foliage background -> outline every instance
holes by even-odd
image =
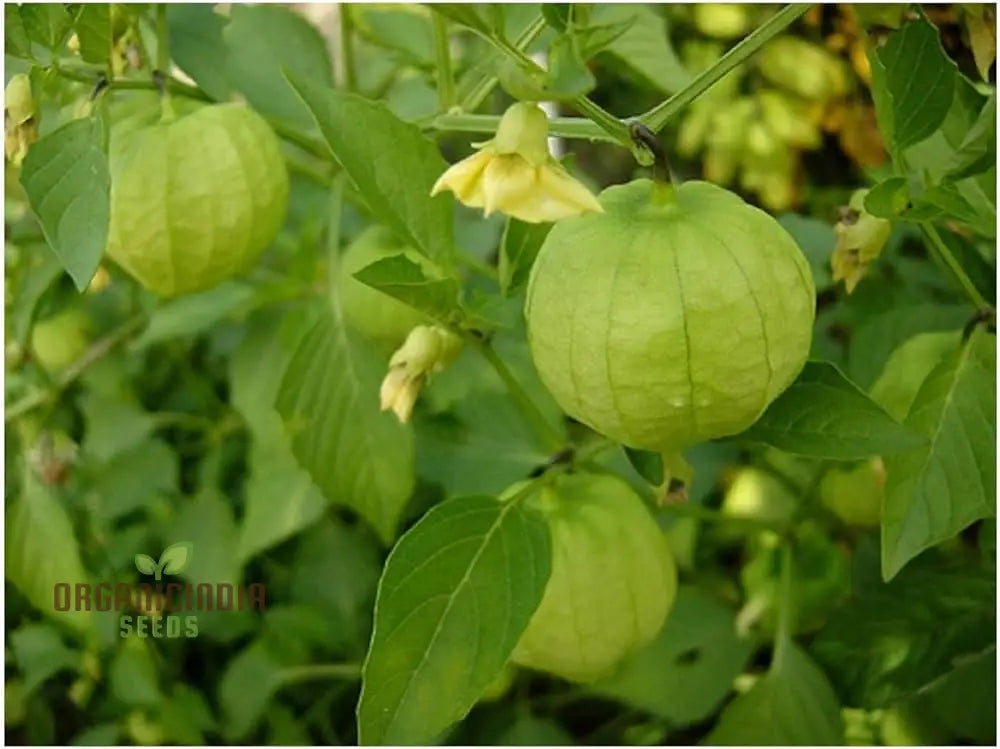
[[[302,461],[301,443],[330,432],[343,440],[372,430],[377,389],[390,351],[351,338],[300,348],[315,299],[328,296],[338,253],[374,221],[358,189],[338,179],[315,119],[281,71],[307,87],[349,86],[434,135],[447,162],[466,156],[478,136],[441,126],[433,13],[418,6],[358,5],[310,7],[177,5],[165,12],[173,69],[214,99],[242,96],[284,135],[292,186],[286,225],[250,275],[168,303],[153,298],[108,261],[81,295],[46,242],[12,165],[5,171],[6,509],[6,736],[9,743],[353,743],[361,664],[368,646],[376,587],[389,544],[431,507],[449,497],[498,493],[547,462],[551,454],[512,407],[501,380],[472,346],[424,391],[409,441],[390,441],[348,463],[328,441],[312,461]],[[880,573],[879,530],[854,527],[818,499],[823,475],[868,467],[799,457],[748,442],[725,440],[690,450],[689,503],[656,509],[681,569],[682,591],[659,640],[614,678],[585,689],[520,670],[437,740],[447,743],[528,744],[594,743],[909,743],[995,743],[995,499],[885,584]],[[930,172],[937,158],[960,152],[980,110],[994,113],[983,142],[993,187],[959,203],[950,187],[929,214],[981,299],[995,300],[995,74],[985,25],[959,6],[870,10],[835,4],[814,8],[670,121],[662,136],[677,177],[719,181],[777,216],[807,254],[819,292],[813,356],[837,364],[861,389],[871,389],[895,348],[918,332],[959,331],[976,310],[917,224],[896,214],[887,247],[851,296],[830,277],[837,213],[857,187],[882,182],[887,201],[899,187],[872,101],[872,70],[864,39],[886,39],[897,25],[933,24],[944,48],[915,79],[953,78],[937,122],[912,144]],[[594,85],[589,98],[618,115],[645,111],[686,86],[778,6],[595,6],[594,24],[634,23],[585,59]],[[116,616],[58,617],[37,602],[54,580],[135,581],[134,554],[157,554],[178,539],[194,544],[188,579],[265,583],[267,613],[200,615],[197,640],[119,638]],[[112,60],[86,66],[65,46],[70,33],[86,38],[76,8],[7,6],[6,77],[33,68],[41,137],[88,111],[85,102],[102,65],[116,65],[117,82],[150,82],[150,64],[165,48],[153,9],[138,5],[111,37]],[[499,296],[496,276],[511,272],[502,216],[489,219],[458,206],[453,225],[468,300],[507,326],[493,338],[496,350],[548,418],[561,418],[532,370],[523,333],[521,293]],[[280,407],[284,373],[315,362],[336,382],[347,349],[357,394],[337,401],[306,434],[286,431]],[[561,140],[574,172],[596,189],[643,174],[628,150],[603,142]],[[399,523],[368,524],[353,510],[356,473],[399,476],[400,465],[412,465],[402,487],[375,488],[404,502]],[[452,21],[449,39],[460,97],[503,60],[485,41]],[[772,648],[783,601],[793,600],[795,640],[776,668]],[[603,453],[596,464],[625,476],[648,499],[654,491],[619,450]],[[510,39],[539,17],[538,5],[510,5],[501,18]],[[794,588],[782,587],[783,552],[773,529],[794,538]],[[551,48],[563,6],[550,6],[532,51]],[[512,99],[493,86],[478,112],[499,114]],[[10,38],[18,12],[31,40],[26,54]]]

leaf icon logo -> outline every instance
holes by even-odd
[[[135,554],[134,561],[137,568],[142,574],[153,574],[156,581],[160,581],[164,573],[174,575],[181,573],[189,565],[193,549],[192,543],[184,541],[173,544],[165,549],[158,562],[148,555],[142,554]]]

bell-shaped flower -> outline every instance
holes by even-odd
[[[869,190],[858,190],[852,195],[849,206],[840,220],[834,227],[837,242],[831,260],[834,281],[844,280],[847,293],[851,294],[861,278],[866,274],[868,267],[882,252],[891,231],[891,224],[889,220],[873,216],[865,210],[864,200]]]
[[[432,188],[432,196],[450,189],[462,203],[471,207],[482,208],[487,216],[497,211],[529,223],[551,222],[588,212],[599,212],[603,210],[596,198],[584,185],[572,177],[549,152],[547,144],[548,119],[544,111],[532,103],[519,102],[511,106],[502,117],[495,137],[486,143],[476,144],[477,152],[447,169]]]
[[[440,326],[420,325],[412,330],[403,344],[392,356],[389,363],[389,370],[381,385],[380,394],[381,410],[392,410],[402,424],[408,422],[419,393],[431,374],[440,372],[452,362],[460,350],[461,340],[457,335]]]

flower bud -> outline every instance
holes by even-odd
[[[461,348],[461,339],[443,327],[420,325],[412,330],[404,343],[392,356],[389,363],[389,370],[380,387],[380,410],[392,410],[402,424],[409,420],[421,388],[431,374],[440,372],[452,362]]]
[[[867,271],[868,266],[881,254],[891,231],[891,221],[876,217],[867,212],[864,203],[868,190],[863,189],[855,191],[851,198],[849,207],[844,216],[834,227],[837,241],[831,260],[834,281],[844,280],[847,292],[852,293],[857,284]]]

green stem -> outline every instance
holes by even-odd
[[[448,111],[453,107],[456,101],[455,88],[451,61],[447,23],[447,19],[439,13],[433,13],[433,20],[437,73],[437,87],[439,106],[442,111]]]
[[[165,3],[161,3],[156,6],[157,61],[157,69],[165,75],[169,74],[170,62],[169,33],[167,21],[167,7]]]
[[[931,248],[952,273],[976,307],[981,309],[989,305],[975,286],[933,225],[929,222],[920,222],[920,227],[929,241]]]
[[[487,134],[495,134],[500,120],[500,116],[468,114],[443,114],[434,118],[429,124],[431,128],[439,130]],[[566,117],[560,117],[549,120],[549,136],[617,143],[619,142],[589,119]]]
[[[752,56],[756,52],[768,41],[782,32],[792,23],[807,12],[811,6],[807,4],[791,4],[782,9],[731,49],[711,67],[703,72],[684,88],[665,101],[637,118],[654,132],[658,132],[685,107],[700,96],[729,72]]]
[[[496,66],[492,64],[492,59],[488,58],[485,62],[489,71],[478,80],[461,99],[459,106],[464,111],[470,112],[478,108],[489,95],[498,83],[498,78],[492,72]],[[539,14],[512,43],[517,50],[525,50],[534,42],[547,26],[543,16]]]
[[[343,3],[338,6],[339,18],[340,65],[343,72],[343,85],[346,91],[355,91],[357,87],[356,67],[354,61],[352,38],[353,34],[353,22],[349,6]]]
[[[333,294],[337,286],[340,264],[340,236],[343,205],[344,179],[343,175],[339,175],[334,179],[330,197],[329,220],[327,230],[326,250],[328,267],[327,283],[329,293]]]
[[[794,555],[791,542],[786,541],[782,547],[781,572],[778,607],[778,617],[775,630],[774,641],[774,652],[771,665],[772,670],[779,668],[792,639],[795,613],[793,595],[794,591],[793,582],[793,575]]]
[[[476,343],[480,351],[496,372],[507,388],[516,406],[547,448],[553,451],[561,450],[565,443],[564,436],[551,424],[533,401],[496,351],[490,342],[475,338]]]
[[[739,525],[760,530],[770,530],[780,534],[786,530],[785,525],[759,518],[728,515],[720,511],[689,502],[679,502],[663,505],[657,509],[664,514],[710,522],[730,524],[735,526]]]
[[[147,318],[144,314],[131,318],[105,336],[93,343],[83,354],[58,376],[50,389],[32,392],[20,400],[5,408],[5,422],[9,422],[41,405],[53,401],[87,369],[94,363],[105,356],[120,344],[124,342],[144,324]]]

